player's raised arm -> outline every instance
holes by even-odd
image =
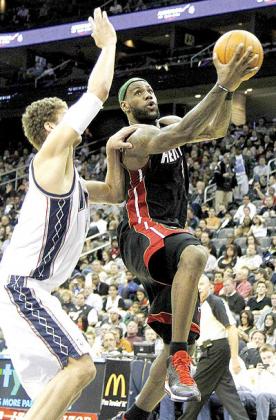
[[[114,67],[116,44],[116,33],[105,12],[102,12],[100,8],[94,10],[94,18],[89,18],[92,29],[92,35],[97,46],[101,49],[101,53],[97,61],[89,78],[87,90],[77,102],[67,110],[65,103],[55,120],[44,121],[44,128],[47,137],[38,154],[43,155],[43,159],[55,157],[60,154],[66,154],[68,147],[74,146],[81,141],[81,136],[84,131],[98,113],[102,107],[103,102],[107,99],[112,82],[114,73]]]
[[[214,62],[216,67],[218,79],[216,84],[200,103],[182,118],[181,121],[161,129],[153,126],[143,128],[136,131],[129,140],[131,141],[134,147],[125,154],[128,158],[134,157],[142,161],[152,154],[158,154],[187,143],[195,142],[197,139],[202,140],[202,136],[210,129],[210,125],[216,120],[218,129],[205,137],[209,140],[212,133],[213,138],[222,137],[224,131],[228,125],[229,119],[229,97],[240,85],[244,76],[252,71],[251,63],[256,59],[256,55],[252,56],[252,49],[248,48],[246,52],[242,54],[243,45],[241,44],[237,49],[231,61],[227,64],[220,64],[215,56]],[[226,114],[224,110],[228,110]],[[227,120],[227,124],[223,123]]]

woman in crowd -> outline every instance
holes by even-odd
[[[240,257],[242,255],[242,251],[240,246],[239,245],[235,243],[235,236],[229,236],[226,241],[226,244],[222,245],[220,248],[219,253],[219,257],[223,256],[225,252],[227,247],[231,245],[235,246],[236,250],[237,257]]]
[[[144,312],[146,315],[148,314],[149,304],[148,298],[147,298],[145,290],[141,287],[140,286],[137,290],[136,295],[136,301],[137,301],[139,305],[140,311]]]
[[[264,322],[264,331],[266,335],[266,343],[270,344],[275,347],[276,345],[276,315],[272,313],[268,313],[265,317]]]
[[[238,327],[238,331],[239,339],[245,343],[249,342],[249,338],[250,334],[254,328],[254,317],[251,311],[249,310],[242,310],[240,314],[240,324]]]
[[[257,253],[258,254],[262,254],[262,250],[261,249],[259,240],[252,234],[251,234],[246,237],[246,248],[250,245],[254,244],[256,249]]]
[[[267,236],[267,228],[265,225],[264,219],[260,216],[259,215],[255,215],[252,220],[252,224],[250,229],[248,233],[248,235],[254,235],[255,238],[262,238]]]
[[[236,228],[235,227],[234,235],[235,233],[235,237],[241,237],[248,236],[248,234],[250,230],[252,223],[252,221],[249,215],[247,216],[245,216],[242,223]]]
[[[112,308],[112,309],[116,308],[120,308],[121,310],[125,310],[125,305],[124,301],[118,293],[118,289],[117,285],[113,284],[115,285],[110,285],[108,291],[108,296],[106,300],[104,301],[103,306],[103,310],[107,312]]]
[[[228,246],[227,246],[225,251],[223,255],[217,260],[217,269],[223,271],[224,271],[224,269],[228,267],[232,268],[236,265],[237,259],[237,251],[235,245],[230,245]]]

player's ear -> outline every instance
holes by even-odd
[[[46,121],[44,124],[44,128],[48,134],[49,133],[54,129],[54,124],[52,122]]]
[[[122,101],[120,105],[123,112],[126,113],[130,112],[130,108],[128,103],[126,101]]]

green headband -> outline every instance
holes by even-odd
[[[143,81],[147,83],[147,81],[145,79],[136,77],[128,80],[123,84],[119,90],[118,95],[118,99],[120,104],[125,98],[126,92],[130,84],[137,81]]]

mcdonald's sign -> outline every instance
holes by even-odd
[[[119,386],[120,388],[120,394],[121,398],[126,398],[126,382],[125,378],[123,374],[116,375],[115,373],[112,373],[109,378],[106,385],[104,396],[106,397],[110,395],[111,385],[113,385],[112,391],[112,395],[114,396],[118,396]]]

